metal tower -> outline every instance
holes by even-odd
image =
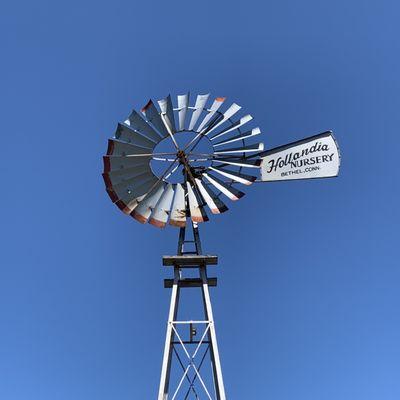
[[[158,400],[176,399],[178,395],[183,394],[185,400],[192,393],[196,399],[200,398],[197,388],[203,389],[208,399],[224,400],[226,399],[212,308],[209,287],[217,284],[217,278],[208,278],[207,271],[207,265],[216,265],[218,260],[216,255],[203,255],[197,223],[191,222],[192,238],[188,240],[186,227],[180,228],[177,256],[163,256],[163,265],[173,267],[174,278],[164,280],[164,287],[172,289],[160,383]],[[180,291],[189,288],[198,290],[202,296],[204,311],[204,320],[179,320],[178,314]],[[174,355],[182,371],[182,376],[175,388],[170,391],[170,379],[172,362]],[[208,354],[210,358],[213,380],[213,387],[208,387],[202,377],[201,369]],[[185,273],[189,268],[197,271],[198,277],[185,278]],[[186,327],[189,338],[185,340],[179,332],[178,327]],[[182,360],[176,349],[177,345],[183,349],[186,359]],[[186,245],[192,245],[193,251],[187,251]],[[202,329],[200,335],[196,332],[199,325]],[[205,347],[205,351],[199,352],[201,347]],[[187,389],[183,390],[185,381]]]

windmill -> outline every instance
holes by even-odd
[[[219,258],[215,255],[203,254],[199,232],[199,224],[209,220],[209,214],[221,214],[228,210],[227,202],[240,200],[245,194],[243,188],[257,182],[333,177],[339,174],[340,156],[337,144],[331,131],[326,132],[264,152],[264,143],[257,141],[261,132],[259,127],[246,128],[253,117],[247,114],[241,116],[241,107],[235,103],[226,106],[225,97],[217,97],[211,103],[209,94],[197,95],[193,106],[189,105],[190,94],[178,95],[175,108],[170,95],[158,101],[158,108],[151,100],[137,113],[134,109],[124,122],[118,123],[114,137],[109,139],[107,153],[104,157],[104,168],[103,177],[108,195],[118,208],[141,223],[147,223],[162,229],[168,224],[179,228],[177,255],[163,256],[163,265],[173,268],[173,279],[164,279],[164,287],[172,289],[160,382],[158,400],[200,398],[223,400],[226,398],[210,296],[209,287],[217,286],[217,278],[208,277],[207,267],[217,264]],[[204,319],[178,319],[178,309],[181,290],[199,288],[203,305]],[[211,385],[203,376],[206,356],[210,358]],[[181,375],[171,374],[175,367],[181,370]],[[178,376],[175,382],[171,382],[171,376]]]

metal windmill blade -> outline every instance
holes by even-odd
[[[171,209],[173,197],[174,197],[174,189],[172,184],[168,184],[166,188],[163,192],[157,203],[152,211],[150,218],[149,223],[157,227],[161,228],[165,227],[168,220],[169,213]]]

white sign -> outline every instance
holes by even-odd
[[[260,155],[262,159],[261,170],[261,181],[276,181],[302,179],[307,179],[333,177],[338,175],[340,163],[340,153],[336,141],[330,131],[264,152]]]

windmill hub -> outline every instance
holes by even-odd
[[[177,153],[177,157],[179,160],[181,164],[187,164],[187,158],[185,152],[183,150],[179,150]]]
[[[174,142],[170,136],[166,137],[155,146],[153,153],[161,155],[158,157],[156,156],[150,160],[151,169],[156,176],[160,178],[168,166],[176,161],[175,167],[173,167],[172,172],[164,181],[174,184],[180,183],[184,183],[184,165],[186,164],[191,168],[197,168],[201,167],[206,168],[212,164],[213,145],[207,137],[202,137],[197,144],[195,149],[192,152],[191,147],[187,147],[190,142],[196,137],[197,133],[185,130],[174,134]]]

